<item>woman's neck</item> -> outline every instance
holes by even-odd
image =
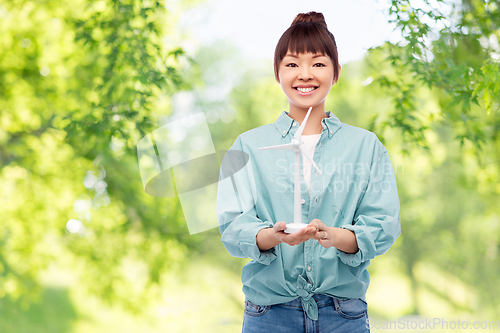
[[[306,126],[303,131],[302,135],[308,135],[321,134],[323,128],[321,122],[323,118],[328,118],[323,108],[313,108],[309,116]],[[289,116],[293,119],[302,124],[303,121],[307,113],[308,109],[303,109],[295,107],[290,107]]]

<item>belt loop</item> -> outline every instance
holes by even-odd
[[[336,310],[340,309],[339,308],[339,303],[337,298],[333,297],[332,296],[334,304]]]

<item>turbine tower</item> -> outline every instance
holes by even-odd
[[[257,148],[260,150],[290,150],[294,151],[295,155],[294,184],[294,222],[287,224],[285,231],[287,233],[293,233],[299,231],[308,225],[302,222],[301,195],[300,187],[301,177],[299,167],[300,169],[300,153],[309,160],[319,173],[321,175],[321,171],[313,160],[312,157],[301,139],[302,134],[306,125],[309,116],[312,110],[312,107],[310,107],[302,123],[295,134],[290,143],[281,145]]]

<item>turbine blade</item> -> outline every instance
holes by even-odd
[[[294,136],[295,139],[300,140],[300,138],[303,132],[307,122],[309,116],[312,110],[312,107],[310,107],[302,123],[297,131]]]
[[[321,171],[313,160],[309,153],[309,152],[305,146],[304,145],[300,145],[299,148],[304,156],[307,158],[316,169],[319,173],[321,176],[322,174],[322,172]]]
[[[260,150],[293,150],[293,145],[292,143],[288,143],[288,144],[279,145],[275,146],[263,147],[257,148]]]

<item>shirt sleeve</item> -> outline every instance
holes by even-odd
[[[395,174],[387,152],[380,142],[377,139],[377,143],[384,151],[377,155],[372,163],[367,187],[357,208],[354,217],[352,225],[345,225],[343,228],[354,231],[359,249],[356,253],[350,254],[337,249],[337,254],[343,263],[353,267],[357,267],[362,263],[388,251],[397,238],[401,234],[400,221],[400,206],[397,189]]]
[[[255,205],[257,198],[257,189],[250,156],[244,152],[242,148],[241,138],[238,137],[232,147],[225,154],[220,170],[217,194],[217,215],[222,242],[230,254],[235,257],[246,258],[250,258],[261,264],[268,265],[276,258],[275,248],[265,251],[260,251],[256,243],[256,236],[259,231],[264,228],[273,227],[273,223],[269,221],[263,221],[257,217]]]

